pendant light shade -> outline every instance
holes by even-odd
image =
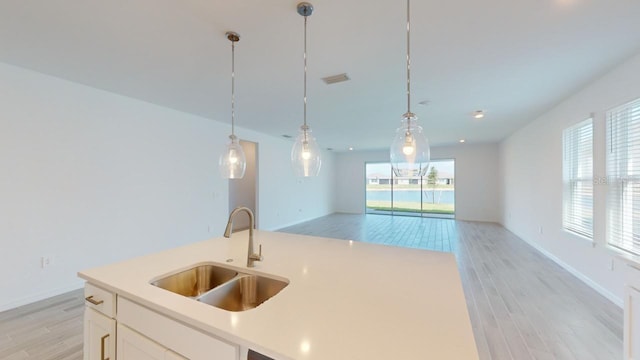
[[[223,178],[230,179],[239,179],[243,177],[246,169],[246,160],[244,152],[235,134],[230,137],[230,142],[226,145],[226,149],[219,159],[219,169]]]
[[[297,5],[297,12],[304,17],[304,113],[304,122],[301,127],[292,149],[291,154],[292,167],[296,176],[307,177],[318,176],[321,166],[321,162],[320,149],[315,139],[312,135],[312,130],[307,124],[307,19],[312,13],[314,9],[310,3],[302,2]]]
[[[428,141],[421,126],[417,122],[417,117],[413,116],[403,117],[400,127],[397,128],[395,137],[390,149],[390,159],[392,166],[395,175],[400,177],[421,176],[426,174],[430,159],[430,149]]]
[[[243,177],[246,169],[246,158],[243,150],[235,134],[235,43],[239,41],[240,38],[238,34],[234,32],[227,32],[226,35],[228,40],[230,40],[232,45],[232,67],[231,76],[232,80],[231,93],[232,132],[229,137],[230,141],[219,159],[219,170],[222,177],[226,179],[239,179]]]
[[[428,141],[423,131],[423,128],[419,125],[417,116],[411,112],[411,99],[410,72],[411,68],[410,47],[410,0],[407,0],[407,111],[402,117],[400,127],[397,128],[395,137],[390,148],[390,159],[393,171],[396,176],[406,177],[413,176],[421,176],[425,175],[429,166],[430,156],[430,150]]]
[[[310,128],[303,125],[300,129],[291,152],[291,158],[295,175],[297,176],[304,177],[317,176],[321,166],[320,150]]]

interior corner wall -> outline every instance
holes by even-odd
[[[230,125],[100,90],[10,65],[0,63],[0,235],[0,273],[5,274],[0,285],[0,311],[81,287],[83,282],[75,276],[79,270],[222,235],[228,215],[228,182],[218,175],[217,162],[230,133]],[[294,177],[289,165],[292,142],[237,127],[237,137],[259,143],[259,182],[258,186],[260,229],[275,229],[333,212],[333,154],[325,152],[321,176],[310,180],[301,180]],[[51,258],[54,262],[45,268],[40,265],[42,256]]]
[[[622,305],[625,267],[612,251],[606,247],[605,232],[605,219],[606,185],[595,185],[594,190],[594,233],[595,245],[562,229],[562,133],[564,129],[594,115],[594,174],[596,178],[606,176],[605,157],[605,112],[609,109],[640,97],[640,53],[565,100],[549,111],[503,141],[500,147],[500,162],[503,186],[501,197],[503,204],[502,224],[508,229],[555,261],[617,304]]]
[[[500,221],[499,182],[499,144],[467,144],[447,146],[431,147],[431,158],[435,160],[442,159],[455,159],[455,207],[456,219],[474,221],[496,222]],[[360,214],[365,212],[365,162],[389,162],[389,150],[383,151],[358,151],[339,153],[336,158],[335,199],[335,208],[337,212]]]

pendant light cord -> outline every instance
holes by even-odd
[[[235,138],[235,41],[232,40],[232,71],[231,75],[232,83],[231,109],[232,119],[232,132],[231,136]]]
[[[411,60],[410,55],[410,0],[407,0],[407,102],[408,112],[411,113],[411,106],[410,85],[411,84],[410,77]]]
[[[308,16],[304,16],[304,56],[303,54],[304,62],[304,125],[305,139],[306,141],[307,127],[307,20]]]
[[[410,77],[411,67],[410,44],[410,34],[411,30],[410,21],[410,0],[407,0],[407,59],[406,57],[407,65],[407,112],[406,116],[407,120],[407,133],[410,133],[411,127],[411,122],[413,115],[411,112],[411,82]]]
[[[304,141],[306,144],[308,140],[307,109],[307,24],[308,16],[304,16],[304,56],[303,54],[304,62],[304,101],[303,119],[304,123],[303,127]]]
[[[304,2],[300,2],[297,7],[297,12],[304,17],[304,51],[303,55],[304,65],[304,91],[303,102],[304,106],[303,111],[303,125],[301,128],[303,135],[303,143],[306,150],[307,148],[309,135],[308,134],[310,129],[307,124],[307,57],[307,32],[308,18],[313,12],[313,7],[310,3]]]

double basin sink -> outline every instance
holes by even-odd
[[[180,272],[162,277],[151,282],[152,285],[195,300],[204,303],[229,311],[237,312],[255,308],[277,294],[288,285],[288,282],[260,275],[246,273],[215,264],[202,264]]]

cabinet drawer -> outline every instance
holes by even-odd
[[[193,360],[207,360],[211,359],[228,360],[237,360],[239,352],[239,347],[199,331],[147,308],[122,297],[118,297],[118,322],[123,324],[171,350]]]
[[[116,307],[115,294],[86,282],[84,290],[85,302],[86,306],[91,308],[111,318],[114,318],[116,313]]]

